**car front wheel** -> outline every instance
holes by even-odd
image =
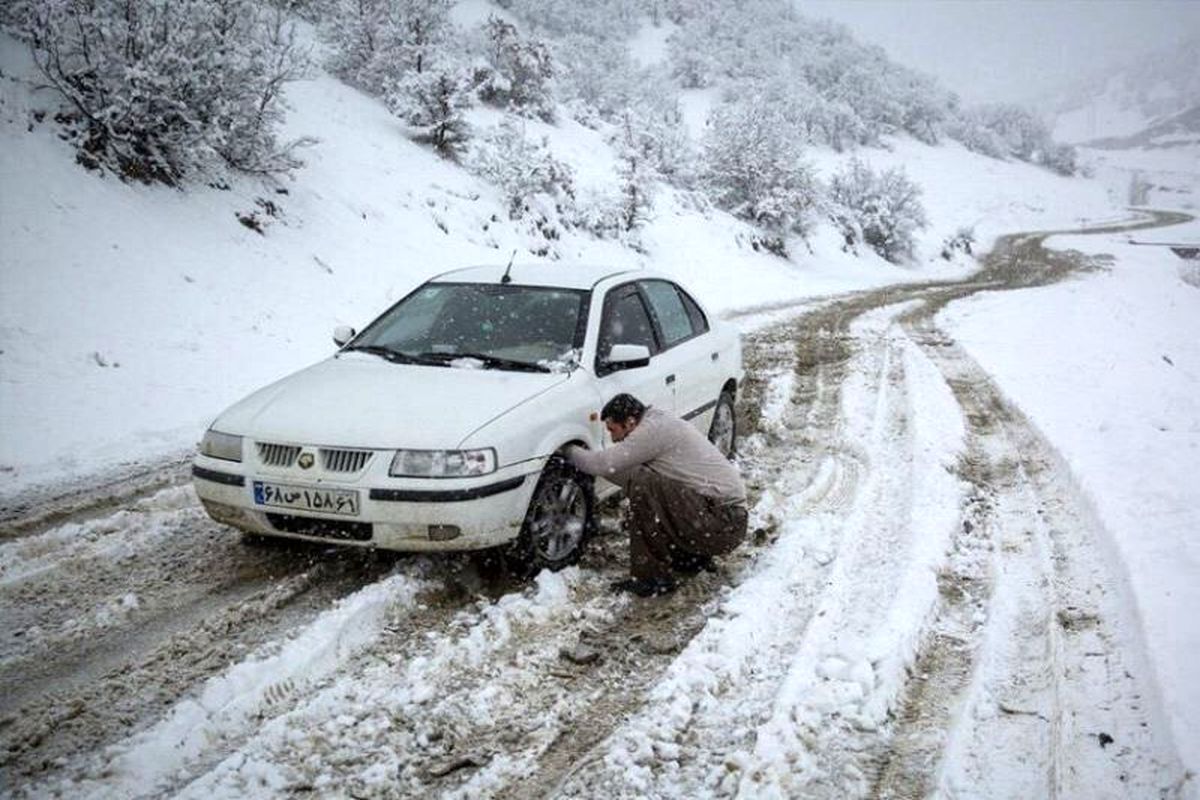
[[[577,562],[594,522],[594,502],[592,481],[559,457],[553,457],[547,464],[534,491],[519,537],[508,553],[510,563],[523,572],[533,574],[543,569],[558,570]]]
[[[709,441],[727,458],[733,458],[736,452],[736,422],[733,395],[728,391],[722,391],[715,408],[708,436]]]

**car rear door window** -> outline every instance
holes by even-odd
[[[676,287],[667,281],[642,281],[642,287],[654,310],[663,338],[665,347],[670,347],[696,334],[691,317]]]

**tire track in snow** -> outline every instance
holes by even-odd
[[[900,309],[889,308],[863,316],[853,329],[861,350],[844,388],[843,423],[846,446],[863,452],[865,476],[854,506],[834,522],[839,551],[810,622],[789,645],[780,667],[784,675],[739,767],[738,781],[727,780],[721,787],[742,796],[783,796],[836,797],[862,795],[869,778],[861,755],[866,746],[879,738],[936,598],[935,572],[956,519],[960,485],[946,469],[961,443],[954,402],[930,377],[936,374],[891,321]]]
[[[908,321],[911,330],[947,377],[971,424],[971,450],[959,471],[973,486],[976,514],[964,518],[964,532],[991,546],[984,581],[967,570],[952,571],[953,587],[919,661],[911,691],[900,712],[896,736],[874,791],[876,797],[923,796],[929,793],[1069,797],[1100,790],[1114,796],[1170,796],[1181,773],[1160,733],[1166,729],[1153,715],[1138,676],[1148,674],[1120,598],[1108,592],[1116,583],[1103,564],[1100,526],[1069,478],[1069,469],[1017,410],[1011,409],[977,365],[928,321],[928,310]],[[940,759],[941,769],[928,769]]]
[[[394,574],[340,600],[288,641],[237,663],[206,682],[197,696],[179,700],[159,722],[125,740],[105,748],[103,753],[31,789],[34,795],[45,793],[121,798],[151,796],[171,791],[194,762],[201,761],[212,752],[256,733],[261,720],[296,695],[302,695],[331,676],[378,638],[388,615],[409,609],[420,592],[430,589],[428,582],[402,574]]]
[[[935,792],[957,796],[1079,796],[1107,786],[1113,796],[1174,796],[1181,773],[1145,694],[1149,684],[1134,675],[1148,675],[1129,613],[1129,599],[1109,595],[1106,588],[1118,585],[1097,552],[1105,534],[1073,482],[1066,464],[965,353],[929,321],[944,304],[974,292],[971,286],[950,287],[928,294],[926,305],[905,316],[904,325],[946,378],[968,421],[969,446],[958,472],[972,487],[946,568],[939,577],[941,601],[906,688],[889,741],[882,742],[871,797],[923,797]],[[1095,267],[1096,261],[1076,253],[1047,250],[1044,233],[1002,240],[989,257],[983,274],[1011,289],[1043,285]],[[1178,221],[1178,215],[1157,214],[1144,228]],[[1109,750],[1112,729],[1123,731],[1122,746]]]
[[[169,489],[105,517],[74,522],[3,544],[8,579],[0,589],[0,643],[0,782],[15,789],[41,779],[84,754],[144,729],[201,683],[312,618],[341,597],[383,577],[399,560],[393,555],[306,545],[248,548],[235,533],[206,520],[188,487]],[[400,565],[414,574],[429,570],[430,559],[414,559]],[[436,568],[450,581],[457,561]]]

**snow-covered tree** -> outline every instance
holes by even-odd
[[[1047,167],[1063,175],[1072,175],[1078,172],[1077,154],[1074,148],[1054,142],[1048,125],[1030,110],[1014,104],[986,104],[962,110],[951,124],[952,134],[972,150],[996,157],[1010,157]]]
[[[997,133],[988,127],[982,117],[972,110],[962,110],[947,122],[947,133],[972,151],[994,158],[1004,158],[1007,152],[1005,144]]]
[[[285,172],[301,164],[294,153],[302,141],[280,142],[275,134],[284,110],[282,91],[287,82],[302,76],[308,67],[307,54],[298,45],[284,12],[246,0],[28,0],[10,6],[8,12],[18,34],[30,43],[36,63],[47,80],[68,104],[59,117],[73,138],[80,162],[90,167],[106,167],[129,179],[175,184],[191,176],[210,174],[225,168],[264,174]]]
[[[439,154],[452,160],[458,159],[469,136],[470,128],[463,113],[471,106],[472,97],[467,80],[456,72],[426,69],[422,72],[411,72],[391,87],[384,98],[389,108],[412,129],[411,137],[416,141],[432,145]]]
[[[346,81],[369,90],[382,88],[384,76],[376,74],[379,63],[388,47],[388,33],[390,0],[333,0],[322,31],[323,37],[330,46],[330,53],[326,65],[331,72]]]
[[[624,42],[614,42],[577,34],[570,34],[556,41],[553,46],[553,57],[559,68],[557,84],[559,98],[567,105],[578,104],[585,118],[592,116],[611,121],[618,119],[621,113],[629,107],[638,93],[639,73],[630,56]]]
[[[626,113],[617,142],[618,164],[617,170],[620,181],[621,204],[620,217],[622,227],[627,231],[635,229],[648,219],[653,203],[652,196],[656,175],[651,159],[657,145],[652,136],[635,124],[632,114]]]
[[[509,0],[504,7],[511,11],[528,24],[531,33],[543,32],[556,37],[579,35],[595,40],[606,40],[623,42],[635,33],[646,12],[643,0],[590,0],[584,3],[577,0]]]
[[[885,259],[896,263],[912,257],[915,246],[915,232],[928,224],[920,198],[920,187],[910,180],[901,168],[893,168],[877,173],[856,157],[830,179],[828,196],[832,217],[843,233],[848,247],[854,247],[860,240]]]
[[[420,74],[430,67],[432,60],[447,46],[450,29],[449,16],[450,0],[331,0],[332,6],[326,15],[322,33],[330,47],[329,70],[341,78],[374,94],[384,94],[411,73]]]
[[[701,164],[701,182],[717,204],[738,216],[779,234],[804,231],[819,191],[812,169],[803,160],[798,138],[778,109],[750,98],[741,102],[728,103],[718,107],[710,115]]]
[[[474,142],[465,160],[468,169],[501,189],[507,202],[510,219],[518,219],[528,212],[539,198],[544,199],[563,211],[568,211],[574,199],[574,179],[570,167],[552,156],[546,138],[536,141],[526,138],[524,121],[510,116]]]
[[[1051,142],[1048,126],[1030,111],[1017,105],[1009,104],[991,104],[978,107],[977,113],[983,125],[996,134],[1003,143],[1010,155],[1023,161],[1040,162],[1043,151]]]
[[[548,44],[538,39],[529,39],[522,36],[513,24],[494,16],[484,26],[486,65],[479,70],[476,81],[480,98],[486,102],[501,106],[525,116],[536,117],[551,122],[554,118],[554,104],[553,83],[556,71]]]
[[[441,156],[457,160],[470,131],[463,114],[471,104],[473,95],[460,63],[465,57],[454,48],[449,18],[450,0],[330,0],[334,3],[322,32],[332,51],[327,65],[337,76],[382,98],[389,109],[406,123],[414,140],[432,145]]]
[[[1078,152],[1075,147],[1065,144],[1050,142],[1044,150],[1043,165],[1064,176],[1071,176],[1080,172],[1080,166],[1078,162]]]

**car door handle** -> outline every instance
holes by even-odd
[[[666,384],[670,385],[674,383],[677,377],[673,374],[670,375],[666,376],[665,380]]]

